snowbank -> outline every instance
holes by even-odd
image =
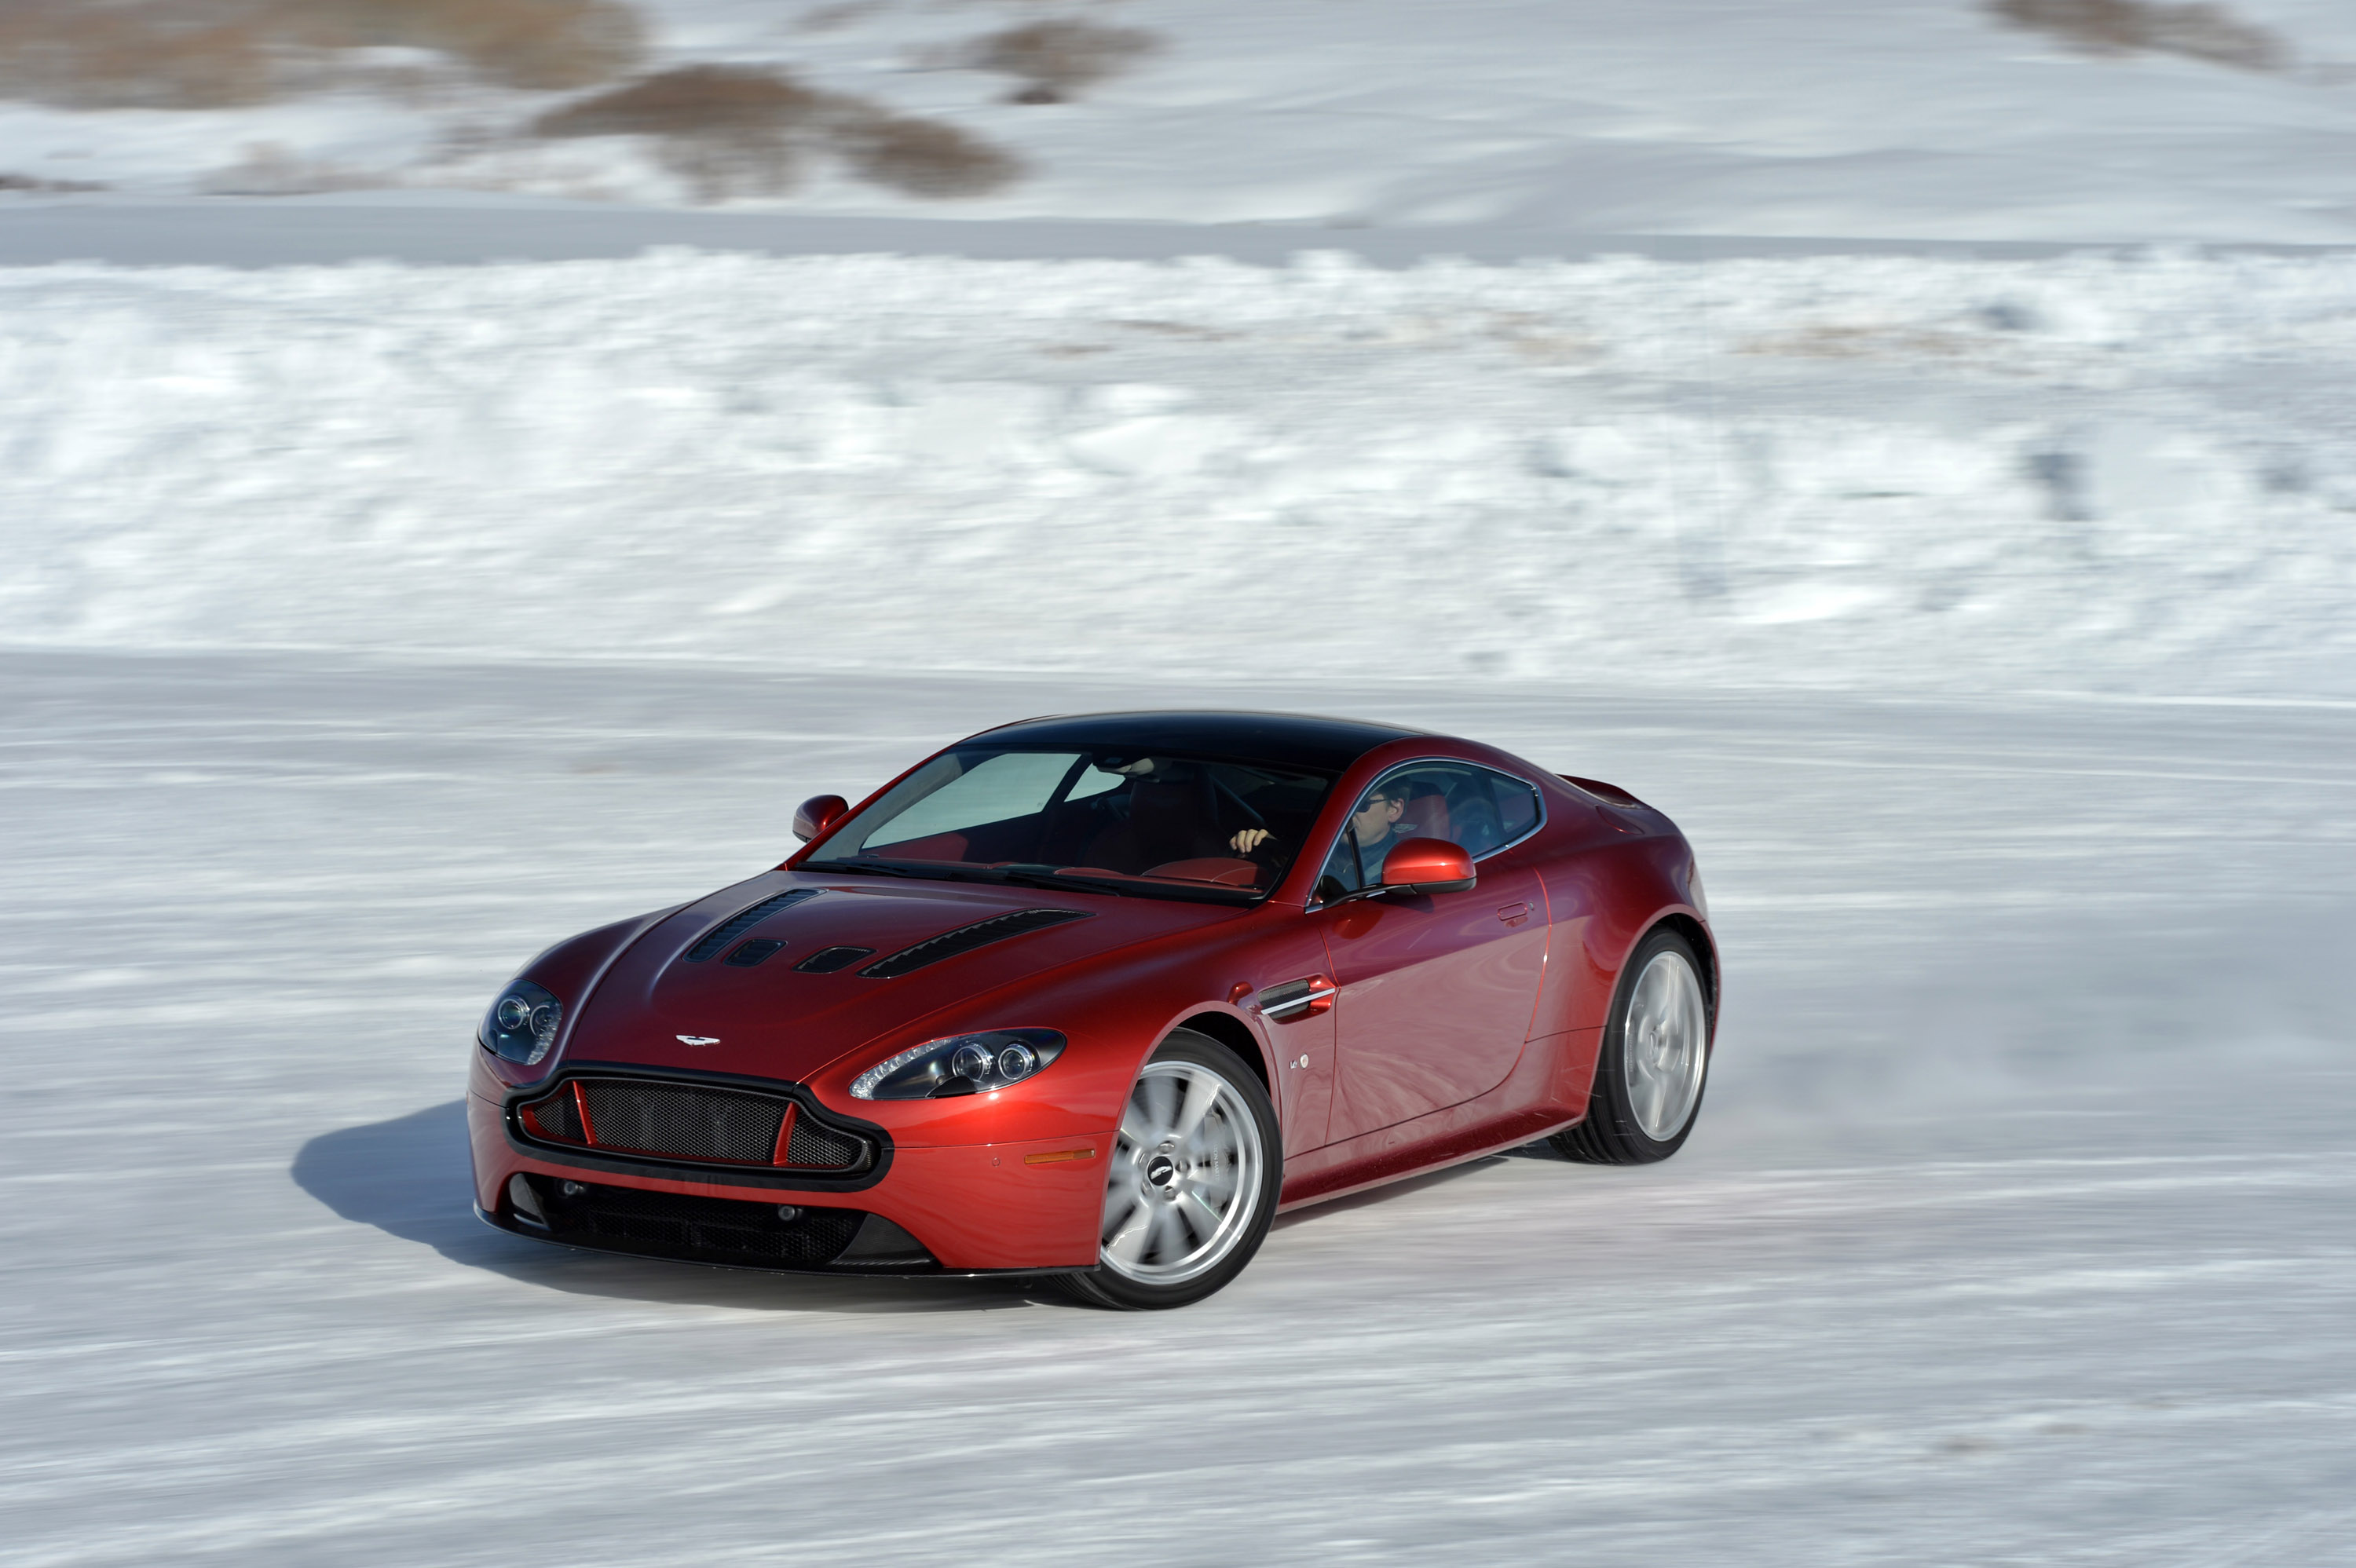
[[[0,270],[0,642],[93,647],[295,645],[531,656],[694,656],[784,665],[1548,677],[1566,680],[2343,695],[2356,688],[2356,421],[2346,368],[2356,347],[2356,258],[2078,257],[2023,263],[1865,257],[1370,269],[1311,256],[1290,267],[855,257],[780,260],[670,251],[633,261],[467,268]]]

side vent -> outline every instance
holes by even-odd
[[[836,945],[824,948],[809,955],[794,966],[797,972],[827,974],[837,972],[871,955],[875,949],[862,946]]]
[[[1091,917],[1084,911],[1044,909],[1017,912],[997,916],[929,938],[865,966],[860,973],[862,977],[884,979],[896,977],[990,944],[1066,923]]]
[[[700,963],[709,961],[761,922],[780,910],[819,895],[823,889],[803,888],[775,896],[741,912],[722,925],[708,933],[683,955],[686,962]]]

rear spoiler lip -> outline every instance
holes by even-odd
[[[1648,805],[1623,788],[1598,780],[1558,773],[1556,776],[1584,793],[1612,805],[1653,810]]]

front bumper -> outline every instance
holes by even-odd
[[[584,1150],[578,1155],[517,1138],[503,1104],[470,1091],[467,1104],[477,1210],[487,1222],[512,1232],[577,1246],[726,1266],[864,1275],[1087,1269],[1095,1267],[1110,1134],[1019,1143],[891,1148],[876,1168],[851,1181],[795,1181],[787,1188],[776,1174],[701,1169]]]

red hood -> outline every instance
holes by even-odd
[[[1012,983],[1189,927],[1237,918],[1243,911],[1223,905],[943,882],[901,881],[773,873],[720,891],[657,923],[618,956],[577,1011],[559,1061],[632,1062],[804,1082],[838,1057],[883,1035],[912,1032],[926,1016]],[[887,980],[863,976],[861,968],[931,937],[1005,913],[1039,909],[1078,910],[1087,917],[998,940]],[[697,943],[739,912],[777,894],[809,887],[825,891],[774,912],[730,939],[726,951],[755,938],[782,941],[785,946],[754,967],[730,966],[720,953],[700,963],[685,956]],[[873,955],[831,974],[802,972],[795,966],[821,949],[840,945],[873,948]],[[988,1023],[1054,1027],[1054,1018],[1026,1014]],[[714,1044],[691,1047],[680,1035],[713,1038]]]

